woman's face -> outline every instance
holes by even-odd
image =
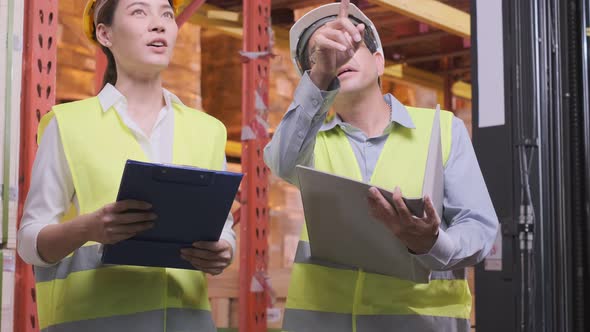
[[[118,68],[137,74],[153,74],[158,73],[167,67],[171,59],[178,32],[178,27],[175,21],[174,11],[168,0],[119,0],[111,27],[106,28],[110,44],[110,48],[116,60]]]

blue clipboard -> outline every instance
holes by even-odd
[[[114,245],[104,245],[102,259],[103,264],[131,265],[188,269],[195,268],[180,257],[180,249],[190,247],[197,241],[218,241],[243,176],[238,173],[206,170],[192,167],[149,163],[127,160],[119,189],[117,201],[132,199],[150,203],[158,217],[153,228]]]

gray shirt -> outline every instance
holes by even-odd
[[[432,249],[427,254],[415,256],[430,270],[452,270],[474,265],[483,259],[490,251],[498,231],[498,220],[492,204],[467,131],[462,121],[455,117],[452,124],[452,140],[449,158],[444,170],[444,196],[442,220],[438,238]],[[327,91],[320,91],[305,72],[298,86],[293,101],[271,140],[264,150],[264,158],[269,168],[276,174],[290,183],[298,185],[295,170],[296,165],[314,166],[314,146],[318,132],[329,130],[338,126],[344,131],[353,149],[363,177],[363,181],[368,182],[371,177],[380,154],[391,131],[396,129],[396,124],[409,128],[416,128],[407,110],[392,94],[384,95],[385,100],[391,107],[391,123],[385,129],[382,135],[377,137],[368,137],[359,129],[343,121],[336,115],[332,121],[325,123],[326,116],[338,92],[339,82],[336,78]]]

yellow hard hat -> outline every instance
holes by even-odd
[[[94,20],[95,12],[94,14],[95,7],[97,0],[88,0],[84,10],[83,19],[83,26],[85,34],[89,40],[96,44],[98,44],[94,37],[95,24]],[[176,14],[178,14],[179,9],[181,5],[186,0],[172,0],[173,7]],[[111,1],[109,0],[102,0],[105,1]]]

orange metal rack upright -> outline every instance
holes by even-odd
[[[245,0],[243,4],[243,51],[242,55],[244,59],[242,81],[242,170],[245,175],[241,196],[240,248],[239,295],[239,332],[265,331],[267,327],[267,311],[270,301],[267,279],[269,222],[268,199],[268,177],[269,171],[263,160],[263,149],[268,141],[267,118],[268,110],[269,60],[271,53],[271,0]]]
[[[37,148],[36,137],[39,120],[55,104],[58,18],[58,0],[35,1],[27,0],[25,6],[23,69],[21,116],[20,161],[19,178],[19,202],[18,217],[19,223],[22,216],[23,205],[30,186],[30,174]],[[32,267],[17,257],[16,262],[14,325],[14,331],[25,332],[38,331],[35,286]]]

